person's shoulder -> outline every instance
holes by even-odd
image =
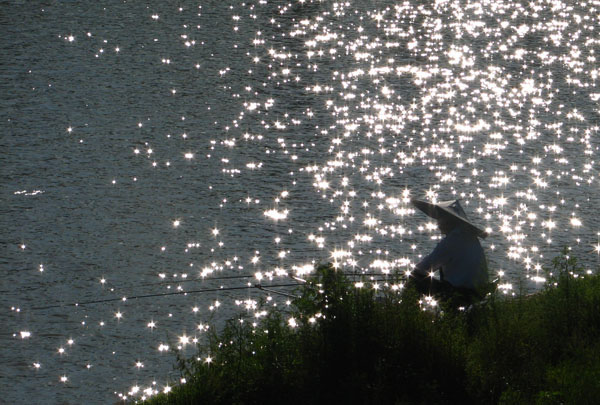
[[[459,228],[461,227],[456,227],[442,238],[439,242],[437,246],[440,249],[452,248],[454,246],[458,243],[460,243],[466,239],[462,236],[463,234]]]
[[[448,233],[446,237],[449,238],[462,237],[467,234],[467,231],[461,226],[456,226],[453,230]]]
[[[477,236],[474,233],[462,226],[458,226],[451,231],[445,238],[449,240],[455,241],[459,240],[464,242],[477,240]]]

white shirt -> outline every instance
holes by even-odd
[[[459,226],[454,229],[445,237],[440,241],[433,251],[416,265],[415,271],[420,274],[427,274],[432,271],[440,270],[441,278],[456,287],[463,287],[473,289],[480,287],[488,283],[488,276],[486,258],[477,236]]]

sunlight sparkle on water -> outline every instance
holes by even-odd
[[[316,263],[332,261],[339,272],[410,275],[411,268],[440,241],[437,224],[410,205],[411,198],[441,201],[459,198],[468,216],[491,236],[481,243],[487,250],[490,272],[501,277],[500,291],[514,295],[514,282],[524,278],[527,290],[540,288],[547,280],[539,274],[560,245],[590,251],[600,258],[597,212],[599,130],[598,9],[592,2],[494,1],[378,2],[370,5],[307,1],[233,3],[218,11],[226,13],[219,52],[209,47],[208,34],[214,16],[201,7],[145,8],[140,18],[148,25],[148,38],[137,38],[155,76],[144,78],[161,101],[145,115],[132,103],[122,148],[131,172],[109,172],[103,179],[115,198],[135,198],[140,207],[156,202],[151,197],[154,187],[169,195],[168,203],[139,209],[151,211],[144,234],[155,216],[168,233],[152,244],[152,262],[126,283],[120,274],[125,267],[105,265],[93,278],[97,299],[128,296],[116,306],[99,306],[74,323],[119,336],[116,328],[141,330],[139,341],[164,363],[172,347],[158,340],[172,335],[181,348],[194,345],[207,329],[210,316],[245,311],[257,324],[267,314],[257,307],[260,298],[275,309],[283,306],[284,298],[252,289],[253,283],[304,282]],[[78,27],[59,36],[61,47],[87,52],[98,70],[110,74],[108,59],[123,61],[133,50],[125,37],[101,39],[93,28]],[[152,396],[171,387],[149,382],[157,360],[143,357],[125,362],[140,381],[120,381],[129,397]],[[17,240],[12,246],[42,279],[55,272],[51,261],[26,256],[37,247],[34,240]],[[92,134],[75,112],[63,120],[58,129],[68,143]],[[65,347],[49,349],[58,358],[72,357],[85,340],[66,333],[60,341]],[[141,244],[135,235],[124,235],[119,245],[131,252],[132,267],[136,267]],[[39,337],[31,325],[23,323],[14,334],[29,345]],[[402,290],[403,282],[373,284],[356,277],[355,287]],[[155,298],[148,310],[130,298],[138,294],[177,293]],[[27,190],[14,192],[14,198],[43,198],[48,195]],[[435,308],[436,298],[424,297],[421,305]],[[182,294],[208,288],[210,294]],[[288,326],[296,328],[298,320],[288,317]],[[209,364],[213,358],[202,354],[201,360]],[[242,289],[223,294],[228,286]],[[198,337],[181,333],[193,329]]]

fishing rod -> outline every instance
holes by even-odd
[[[259,284],[258,284],[254,286],[260,290],[265,291],[276,294],[296,299],[301,297],[295,295],[282,292],[263,287]]]
[[[127,297],[113,298],[85,301],[76,303],[64,304],[55,304],[46,306],[30,308],[33,310],[42,310],[67,307],[77,307],[94,304],[102,303],[115,302],[119,301],[124,302],[130,300],[161,297],[167,296],[182,295],[223,291],[228,291],[241,290],[255,288],[264,291],[292,298],[299,298],[298,296],[271,289],[278,287],[294,287],[302,285],[307,281],[293,276],[292,276],[290,276],[301,283],[293,283],[277,284],[264,287],[260,284],[256,284],[252,286],[244,286],[220,288],[214,288],[195,290],[148,294],[131,296]],[[383,281],[387,281],[387,279],[372,279],[371,282]]]
[[[235,276],[209,277],[202,277],[189,279],[173,280],[167,280],[154,283],[139,284],[134,286],[133,287],[143,287],[154,286],[183,283],[199,281],[212,281],[227,280],[236,279],[253,278],[257,275],[237,275]],[[343,272],[344,275],[349,276],[355,277],[362,276],[385,276],[384,274],[378,273],[357,273]],[[307,282],[303,279],[286,273],[286,274],[281,276],[287,276],[302,282]],[[125,289],[130,289],[131,287],[113,287],[112,290],[117,291]],[[274,277],[269,278],[271,281]],[[391,277],[393,275],[387,275]]]
[[[72,306],[77,307],[93,304],[113,302],[120,301],[125,302],[129,300],[151,298],[178,295],[224,291],[241,290],[255,288],[271,292],[275,292],[280,294],[291,295],[264,288],[259,284],[252,286],[245,286],[222,288],[213,288],[197,290],[183,291],[164,293],[159,293],[139,295],[127,297],[102,299],[96,300],[85,301],[77,303],[65,304],[57,304],[46,306],[30,308],[33,310],[43,310],[57,308],[68,307]],[[303,285],[298,283],[289,283],[285,284],[278,284],[269,286],[269,288],[282,287],[289,287]]]
[[[153,283],[139,284],[132,287],[141,287],[154,286],[183,283],[198,281],[214,281],[236,279],[240,279],[256,277],[253,275],[238,275],[236,276],[231,276],[213,277],[207,278],[209,277],[202,277],[190,279],[185,278],[180,280],[167,280]],[[132,288],[129,286],[127,287],[123,287],[113,288],[114,291]]]

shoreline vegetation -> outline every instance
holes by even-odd
[[[322,403],[381,404],[425,403],[578,404],[595,403],[600,397],[600,275],[587,275],[566,249],[547,270],[547,284],[543,290],[533,295],[519,294],[511,299],[498,292],[488,294],[485,300],[461,311],[448,302],[440,302],[435,310],[425,310],[416,291],[412,287],[377,290],[367,283],[361,288],[329,264],[318,266],[314,275],[301,288],[286,313],[272,310],[257,322],[246,314],[228,322],[221,332],[211,332],[206,343],[198,346],[198,355],[191,359],[179,358],[178,366],[186,383],[174,386],[168,394],[160,394],[147,400],[147,404],[318,404]]]

